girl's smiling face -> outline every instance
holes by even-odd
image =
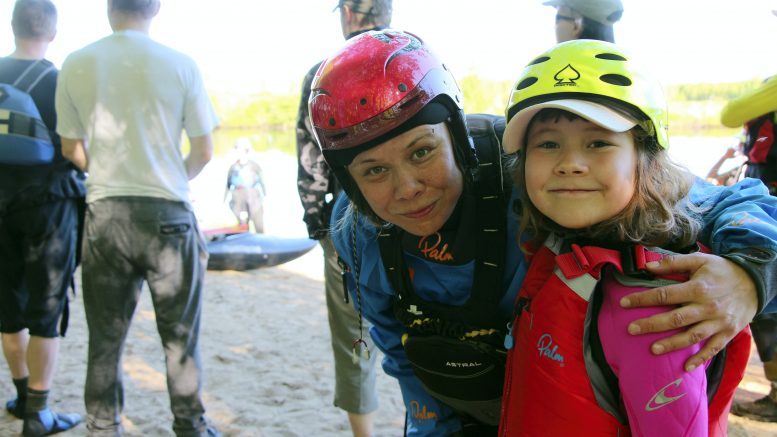
[[[561,226],[572,229],[582,229],[612,218],[624,209],[634,196],[636,188],[637,151],[633,135],[629,132],[614,132],[578,117],[571,120],[566,117],[559,117],[555,119],[533,121],[527,134],[525,172],[525,183],[530,200],[540,212]]]

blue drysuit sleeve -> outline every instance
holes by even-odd
[[[689,195],[690,202],[701,207],[704,224],[700,239],[705,244],[709,245],[713,252],[727,258],[746,270],[756,284],[759,301],[758,312],[762,311],[768,302],[775,297],[775,272],[777,265],[777,197],[770,196],[767,189],[760,180],[747,178],[734,185],[726,187],[714,186],[698,178]]]
[[[371,336],[377,347],[384,353],[383,368],[387,374],[397,379],[408,415],[407,436],[448,436],[460,430],[461,426],[460,422],[452,410],[427,393],[416,378],[406,357],[401,341],[405,329],[395,318],[392,307],[394,292],[384,271],[377,242],[377,229],[361,216],[355,221],[346,211],[348,204],[347,198],[343,193],[336,202],[332,215],[333,228],[330,234],[338,254],[350,271],[345,274],[353,304],[373,326],[370,331]],[[355,283],[358,276],[358,289]]]

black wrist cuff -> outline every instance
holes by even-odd
[[[757,248],[743,248],[721,255],[723,257],[733,262],[745,270],[749,275],[755,284],[758,300],[758,306],[757,315],[761,312],[771,299],[775,298],[777,283],[777,253],[769,249]]]

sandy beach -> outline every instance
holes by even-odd
[[[244,272],[207,272],[201,338],[201,344],[205,371],[204,396],[208,416],[226,437],[350,436],[345,414],[333,406],[333,369],[323,289],[323,255],[317,245],[312,251],[296,260],[280,266]],[[144,291],[126,345],[124,360],[125,411],[124,424],[129,436],[172,436],[169,403],[166,392],[163,356],[148,291]],[[88,336],[80,290],[71,303],[71,322],[66,338],[62,339],[60,357],[50,404],[56,411],[84,413],[83,399]],[[302,213],[296,193],[294,158],[269,151],[261,156],[269,183],[266,222],[267,233],[293,237],[305,237]],[[381,372],[378,378],[380,407],[376,414],[376,436],[402,437],[404,410],[396,381]],[[221,206],[211,210],[223,212],[223,179],[228,162],[223,158],[208,167],[201,178],[194,181],[195,203],[200,211],[207,211],[210,204]],[[739,398],[755,399],[769,391],[757,357],[753,352],[748,373],[737,394]],[[729,435],[738,437],[777,436],[777,424],[764,424],[731,416]],[[22,424],[3,410],[0,414],[0,437],[18,435]],[[0,361],[0,400],[5,401],[15,394],[5,360]],[[87,435],[85,426],[81,425],[61,436],[70,437]]]
[[[226,437],[261,437],[346,436],[350,434],[345,413],[332,406],[333,374],[322,282],[313,266],[322,258],[317,248],[302,257],[282,266],[245,272],[207,272],[202,332],[202,348],[205,371],[204,396],[208,415]],[[168,397],[166,393],[163,358],[148,292],[144,291],[126,346],[124,361],[126,401],[124,422],[128,436],[172,436]],[[80,293],[71,304],[71,324],[66,338],[62,339],[61,355],[50,405],[60,411],[85,413],[82,398],[87,348],[87,333]],[[404,411],[396,382],[380,371],[378,380],[380,407],[376,414],[377,436],[398,437],[402,435]],[[768,389],[757,356],[753,354],[746,378],[740,386],[738,397],[753,399],[762,396]],[[763,437],[777,435],[777,424],[763,424],[731,415],[730,436]],[[0,436],[18,435],[22,423],[3,411],[0,415]],[[15,393],[4,361],[0,373],[0,399],[7,399]],[[87,435],[85,425],[60,435],[71,437]]]

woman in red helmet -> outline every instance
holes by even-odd
[[[321,65],[311,88],[310,115],[323,155],[345,190],[334,208],[332,237],[342,262],[346,282],[357,309],[373,323],[372,339],[385,354],[384,371],[398,379],[408,413],[406,430],[408,436],[494,435],[498,424],[504,365],[504,336],[516,294],[526,273],[526,262],[518,246],[516,195],[502,176],[502,161],[498,146],[494,146],[494,124],[477,117],[464,119],[462,96],[453,76],[422,40],[411,34],[390,29],[355,37]],[[726,246],[727,223],[743,223],[744,213],[774,223],[758,204],[744,201],[751,194],[767,205],[774,205],[760,186],[748,184],[722,188],[696,186],[692,197],[708,206],[702,240],[732,261],[709,255],[686,255],[665,262],[654,271],[687,270],[693,275],[691,281],[630,296],[633,305],[684,304],[679,309],[634,323],[645,333],[690,326],[685,332],[653,344],[667,352],[707,338],[706,346],[688,362],[698,366],[734,336],[768,300],[767,290],[772,290],[767,269],[773,269],[777,226],[769,236],[749,231],[750,243],[761,251]],[[355,359],[364,339],[354,341]]]

